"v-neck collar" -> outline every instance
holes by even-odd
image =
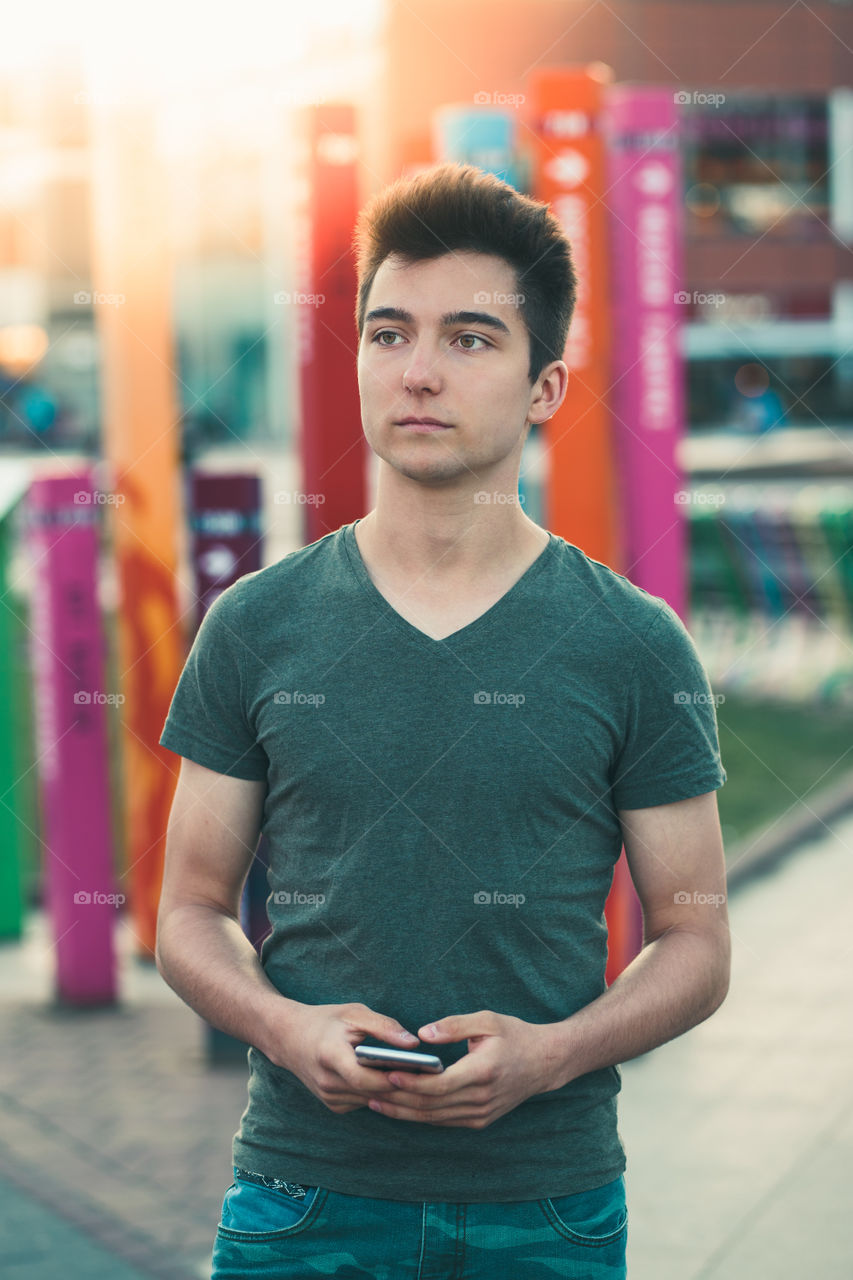
[[[351,569],[374,606],[378,608],[412,638],[433,650],[444,645],[454,645],[466,641],[493,623],[500,612],[527,588],[531,579],[541,571],[553,555],[557,542],[555,535],[548,530],[549,540],[537,557],[509,589],[491,606],[471,622],[444,637],[434,638],[411,623],[398,612],[378,589],[369,574],[362,558],[355,535],[357,520],[342,526],[343,544]]]

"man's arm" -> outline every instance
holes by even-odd
[[[644,947],[603,995],[561,1023],[553,1024],[555,1087],[587,1072],[633,1058],[676,1037],[710,1016],[724,1000],[729,985],[730,943],[726,902],[725,864],[715,791],[687,800],[649,808],[619,811],[626,855],[643,912]]]
[[[417,1039],[394,1021],[359,1004],[310,1006],[287,998],[270,982],[239,922],[240,897],[259,839],[266,784],[221,775],[184,758],[169,821],[155,952],[158,971],[184,1001],[211,1024],[260,1049],[271,1061],[294,1072],[332,1111],[343,1112],[365,1105],[372,1094],[389,1088],[384,1072],[358,1065],[352,1048],[368,1034],[411,1050]]]
[[[157,925],[155,955],[159,973],[187,1004],[213,1025],[261,1049],[269,1040],[271,1020],[285,1016],[287,1007],[262,970],[256,952],[239,923],[241,894],[259,839],[265,784],[219,774],[183,759],[167,831],[166,854]]]
[[[371,1108],[394,1118],[453,1126],[483,1128],[534,1094],[549,1092],[590,1071],[617,1064],[657,1047],[708,1017],[722,1002],[728,989],[730,948],[725,892],[725,865],[715,792],[652,808],[619,811],[627,859],[643,910],[644,949],[602,995],[560,1023],[534,1024],[488,1010],[446,1017],[418,1030],[422,1041],[435,1044],[468,1040],[468,1055],[452,1065],[443,1075],[420,1077],[396,1070],[388,1076],[398,1091],[370,1102]]]

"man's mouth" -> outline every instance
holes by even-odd
[[[419,418],[411,416],[395,423],[397,425],[418,433],[428,433],[448,429],[452,429],[451,424],[446,423],[436,419],[428,417]]]

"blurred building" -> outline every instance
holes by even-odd
[[[671,86],[681,104],[684,131],[687,345],[689,360],[689,419],[692,430],[738,422],[738,374],[745,364],[759,363],[771,390],[782,400],[787,425],[853,426],[853,103],[850,51],[853,46],[853,7],[848,1],[803,5],[733,0],[612,0],[606,6],[567,0],[481,0],[389,0],[382,120],[388,123],[385,177],[430,158],[432,110],[448,102],[472,103],[524,93],[525,78],[535,66],[602,61],[612,67],[617,81]],[[524,152],[529,128],[523,105],[518,108],[517,145]]]
[[[298,57],[283,47],[282,64],[187,86],[172,100],[154,99],[162,138],[163,192],[172,226],[176,362],[185,455],[213,445],[250,441],[280,447],[292,443],[296,413],[296,317],[275,298],[296,285],[299,248],[294,209],[298,191],[293,152],[298,107],[349,98],[361,108],[363,195],[409,169],[432,161],[433,117],[440,106],[524,95],[527,75],[538,65],[600,61],[612,66],[616,80],[670,86],[682,105],[687,253],[684,287],[691,429],[760,422],[764,430],[779,405],[785,425],[843,427],[853,422],[853,89],[849,88],[853,9],[849,2],[792,5],[728,0],[612,1],[606,5],[558,0],[384,0],[378,25],[314,35]],[[90,263],[90,115],[100,105],[71,49],[34,75],[29,69],[0,80],[0,445],[97,448],[99,438],[99,353]],[[530,135],[523,99],[517,109],[516,142],[522,174]]]

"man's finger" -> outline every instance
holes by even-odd
[[[418,1032],[419,1038],[427,1043],[453,1042],[480,1035],[496,1034],[497,1030],[497,1016],[492,1011],[483,1010],[472,1013],[447,1017],[421,1027]]]

